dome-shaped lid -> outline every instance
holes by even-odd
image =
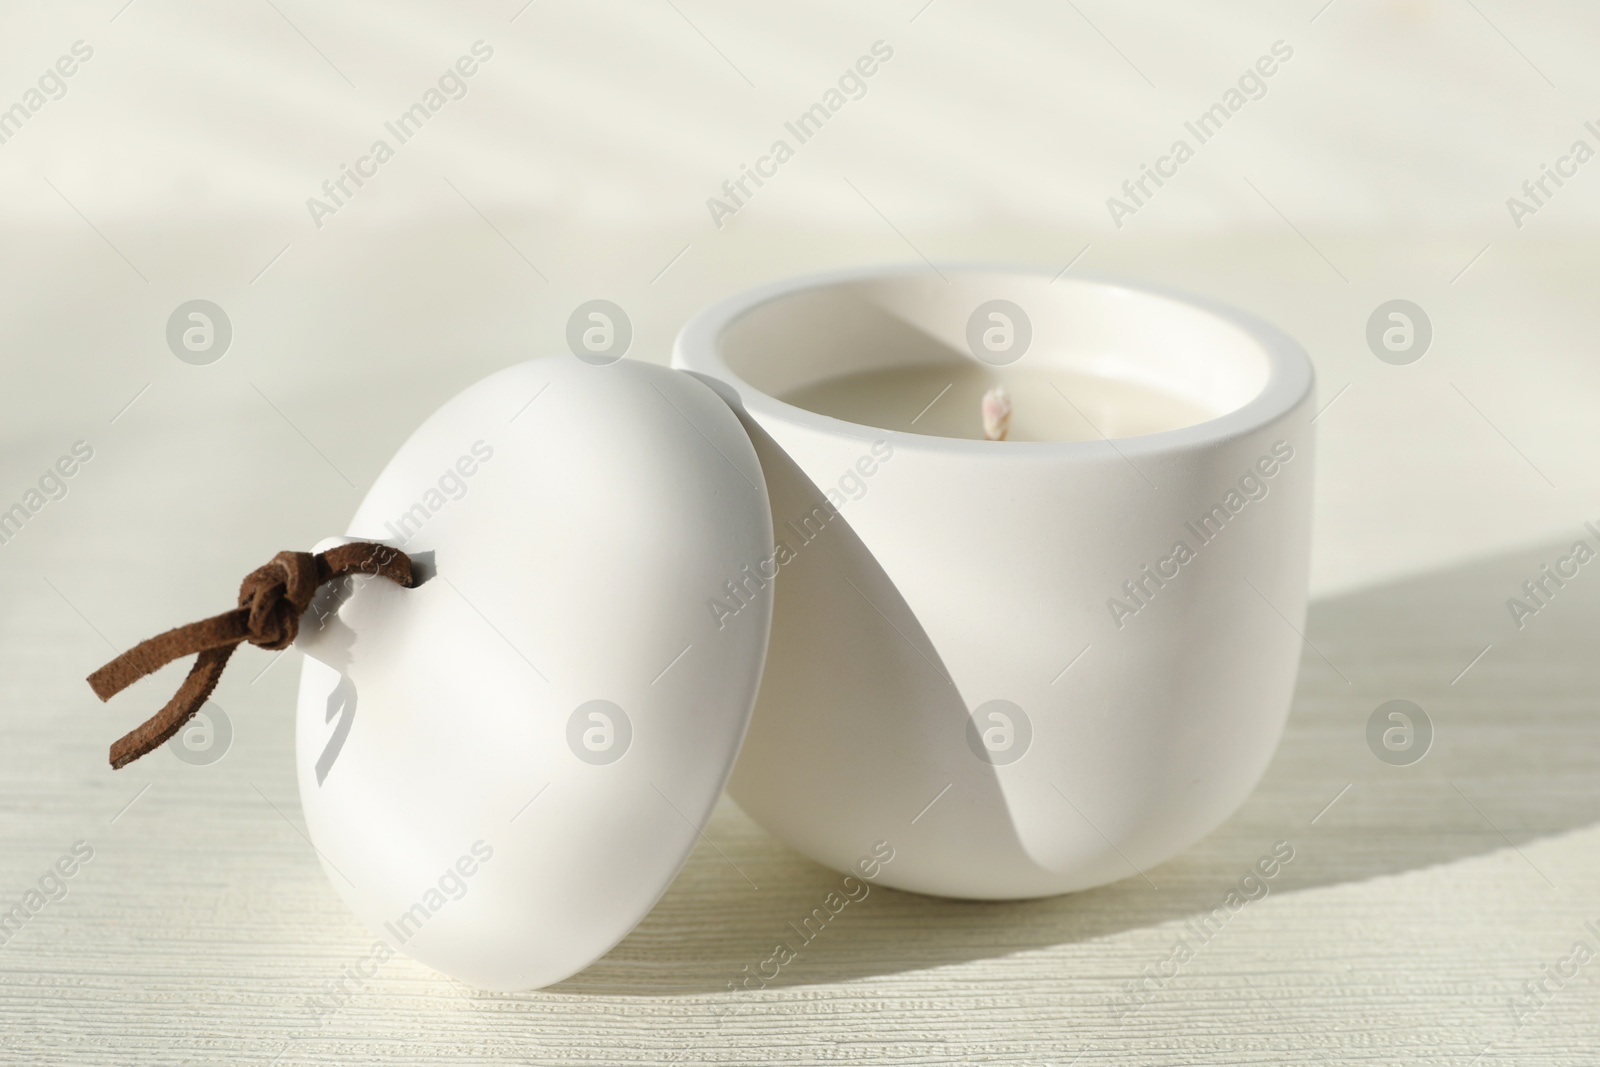
[[[413,556],[425,581],[410,591],[381,580],[348,579],[325,586],[305,617],[296,646],[305,652],[297,721],[297,773],[310,836],[336,890],[391,947],[477,987],[506,990],[544,986],[574,974],[605,953],[645,916],[686,860],[724,787],[751,715],[771,625],[772,588],[751,569],[773,551],[767,492],[753,446],[728,404],[689,374],[631,360],[600,366],[560,356],[516,365],[477,383],[441,407],[402,445],[359,508],[348,530],[352,538],[385,542]]]

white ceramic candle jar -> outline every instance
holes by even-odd
[[[972,898],[1028,897],[1082,889],[1141,873],[1184,849],[1231,814],[1260,779],[1282,733],[1301,650],[1309,552],[1313,371],[1300,346],[1275,329],[1221,305],[1141,287],[1031,271],[918,267],[854,271],[770,284],[706,310],[679,335],[673,364],[719,382],[751,434],[766,477],[777,544],[706,601],[719,626],[772,597],[773,629],[754,716],[729,788],[739,805],[771,832],[814,859],[843,871],[880,839],[895,850],[879,881],[908,890]],[[997,380],[1010,392],[1017,435],[1007,441],[980,440],[975,398]]]

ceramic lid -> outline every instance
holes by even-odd
[[[631,360],[599,366],[566,355],[519,364],[477,383],[441,407],[407,440],[374,484],[348,528],[351,539],[383,541],[414,556],[427,580],[410,591],[376,578],[327,585],[305,617],[297,644],[305,653],[297,717],[297,775],[310,836],[332,883],[351,908],[390,946],[471,985],[500,991],[541,987],[568,977],[603,955],[645,916],[685,862],[724,787],[751,715],[771,626],[772,586],[752,570],[772,553],[773,533],[765,484],[752,444],[725,400],[689,374]]]

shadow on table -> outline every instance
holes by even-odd
[[[1570,546],[1563,544],[1493,558],[1316,602],[1311,609],[1301,673],[1284,740],[1260,787],[1234,817],[1183,855],[1138,877],[1090,891],[1036,900],[1003,903],[954,901],[879,888],[842,908],[820,931],[800,925],[840,884],[840,876],[784,848],[725,800],[707,833],[722,851],[703,843],[651,915],[603,960],[547,992],[589,995],[674,995],[763,988],[753,974],[778,972],[764,987],[802,986],[934,967],[1092,939],[1212,911],[1274,842],[1288,841],[1296,855],[1268,885],[1273,894],[1378,878],[1520,846],[1600,822],[1600,725],[1590,695],[1600,690],[1600,565],[1582,570],[1517,627],[1506,601]],[[1426,757],[1409,767],[1385,765],[1366,746],[1366,721],[1379,704],[1394,697],[1415,701],[1431,718],[1436,736]],[[1560,882],[1560,853],[1542,848],[1543,866],[1521,855],[1531,902]],[[781,969],[770,962],[780,941],[797,952]]]

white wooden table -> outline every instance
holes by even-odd
[[[0,495],[16,496],[79,438],[95,455],[0,553],[0,906],[19,900],[80,840],[94,855],[0,949],[0,1063],[864,1062],[1137,1063],[1593,1063],[1600,1040],[1600,963],[1581,968],[1520,1024],[1512,1003],[1583,941],[1600,948],[1600,768],[1599,581],[1586,569],[1518,632],[1503,604],[1594,517],[1594,372],[1564,369],[1597,322],[1576,298],[1561,321],[1517,315],[1522,302],[1594,283],[1580,247],[1533,244],[1487,265],[1478,290],[1450,289],[1449,276],[1474,250],[1455,241],[1408,248],[1406,258],[1439,264],[1432,290],[1396,281],[1392,245],[1329,241],[1323,248],[1362,284],[1352,296],[1306,281],[1315,264],[1294,236],[1242,246],[1131,246],[1111,268],[1150,273],[1267,310],[1309,343],[1329,398],[1351,383],[1321,418],[1317,575],[1302,671],[1287,734],[1265,781],[1238,815],[1186,854],[1138,878],[1079,895],[1013,904],[959,903],[878,889],[836,920],[765,990],[729,991],[838,877],[783,848],[725,801],[682,875],[650,918],[606,959],[557,988],[514,995],[472,993],[401,957],[363,978],[373,939],[337,901],[304,837],[292,774],[291,707],[298,655],[241,651],[216,696],[235,732],[224,759],[191,767],[164,751],[115,774],[104,765],[107,743],[165,696],[177,668],[103,707],[81,680],[117,647],[230,604],[238,577],[280,548],[309,545],[344,522],[364,486],[408,429],[446,394],[530,348],[495,307],[513,295],[495,279],[444,313],[452,324],[490,323],[443,359],[449,332],[412,337],[428,312],[407,310],[478,237],[448,230],[379,240],[349,304],[302,311],[349,264],[325,263],[265,294],[241,284],[219,296],[236,321],[236,350],[209,368],[181,365],[160,342],[164,296],[110,294],[85,316],[68,275],[7,268],[18,315],[7,328],[7,425]],[[1378,364],[1359,339],[1366,311],[1393,290],[1414,293],[1440,324],[1440,351],[1410,369]],[[1432,752],[1412,767],[1385,766],[1367,748],[1363,730],[1373,707],[1396,696],[1419,702],[1437,729]],[[1201,945],[1192,927],[1276,841],[1295,850],[1271,888]],[[641,312],[643,355],[658,357],[672,320],[739,280],[706,276]],[[94,236],[70,234],[61,255],[88,270],[111,270]],[[1539,361],[1507,365],[1492,338],[1525,328]],[[1189,938],[1194,958],[1169,966],[1178,938]],[[997,236],[1027,254],[1028,235]]]

